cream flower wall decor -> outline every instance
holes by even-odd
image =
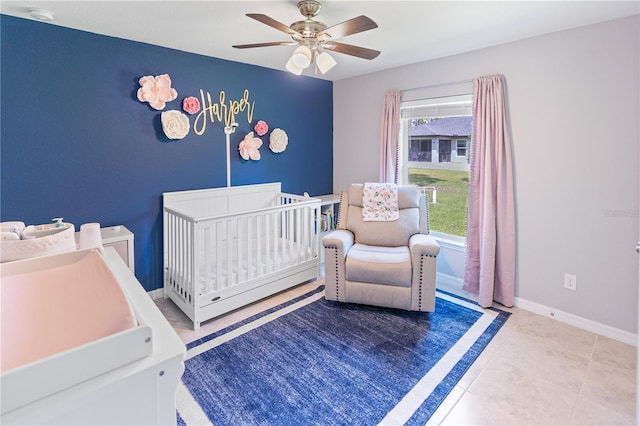
[[[279,153],[284,152],[288,144],[288,137],[285,131],[279,128],[276,128],[271,132],[270,137],[270,143],[269,148],[275,153]]]
[[[182,139],[189,133],[190,125],[188,117],[184,114],[177,110],[170,110],[162,112],[161,117],[162,128],[166,136],[171,139]]]
[[[175,100],[178,94],[176,90],[171,87],[171,80],[168,74],[164,74],[153,77],[154,76],[145,76],[139,79],[140,87],[137,92],[138,100],[142,102],[148,102],[151,107],[157,110],[161,110],[166,107],[166,103]]]

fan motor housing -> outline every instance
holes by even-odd
[[[326,29],[327,27],[324,23],[308,19],[308,20],[294,22],[290,27],[293,30],[301,34],[306,38],[315,36],[315,34]]]

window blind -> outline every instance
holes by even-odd
[[[401,102],[401,108],[400,115],[401,119],[444,118],[442,117],[464,116],[468,116],[472,115],[472,94],[465,95],[449,96],[445,98],[436,98],[408,101]]]

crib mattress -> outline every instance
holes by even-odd
[[[93,377],[150,354],[152,349],[150,328],[138,322],[122,288],[99,252],[93,249],[7,263],[0,265],[1,278],[0,285],[1,308],[0,321],[1,343],[0,354],[3,388],[14,385],[21,391],[12,393],[10,402],[3,397],[3,412],[8,409],[7,404],[17,406]]]

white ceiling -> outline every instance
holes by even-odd
[[[372,61],[334,53],[338,65],[320,78],[337,80],[422,61],[451,55],[548,33],[628,16],[640,13],[640,1],[451,1],[333,1],[322,1],[323,6],[316,19],[330,26],[361,15],[367,15],[379,25],[376,29],[342,38],[337,41],[380,50],[382,54]],[[19,1],[1,0],[0,13],[29,19],[30,8],[44,8],[56,15],[53,24],[245,63],[282,70],[293,49],[292,45],[249,49],[233,49],[231,45],[290,40],[287,35],[245,16],[246,13],[262,13],[286,25],[304,19],[297,9],[297,0],[277,1],[113,1],[23,0]],[[304,74],[313,75],[313,70],[309,69]]]

